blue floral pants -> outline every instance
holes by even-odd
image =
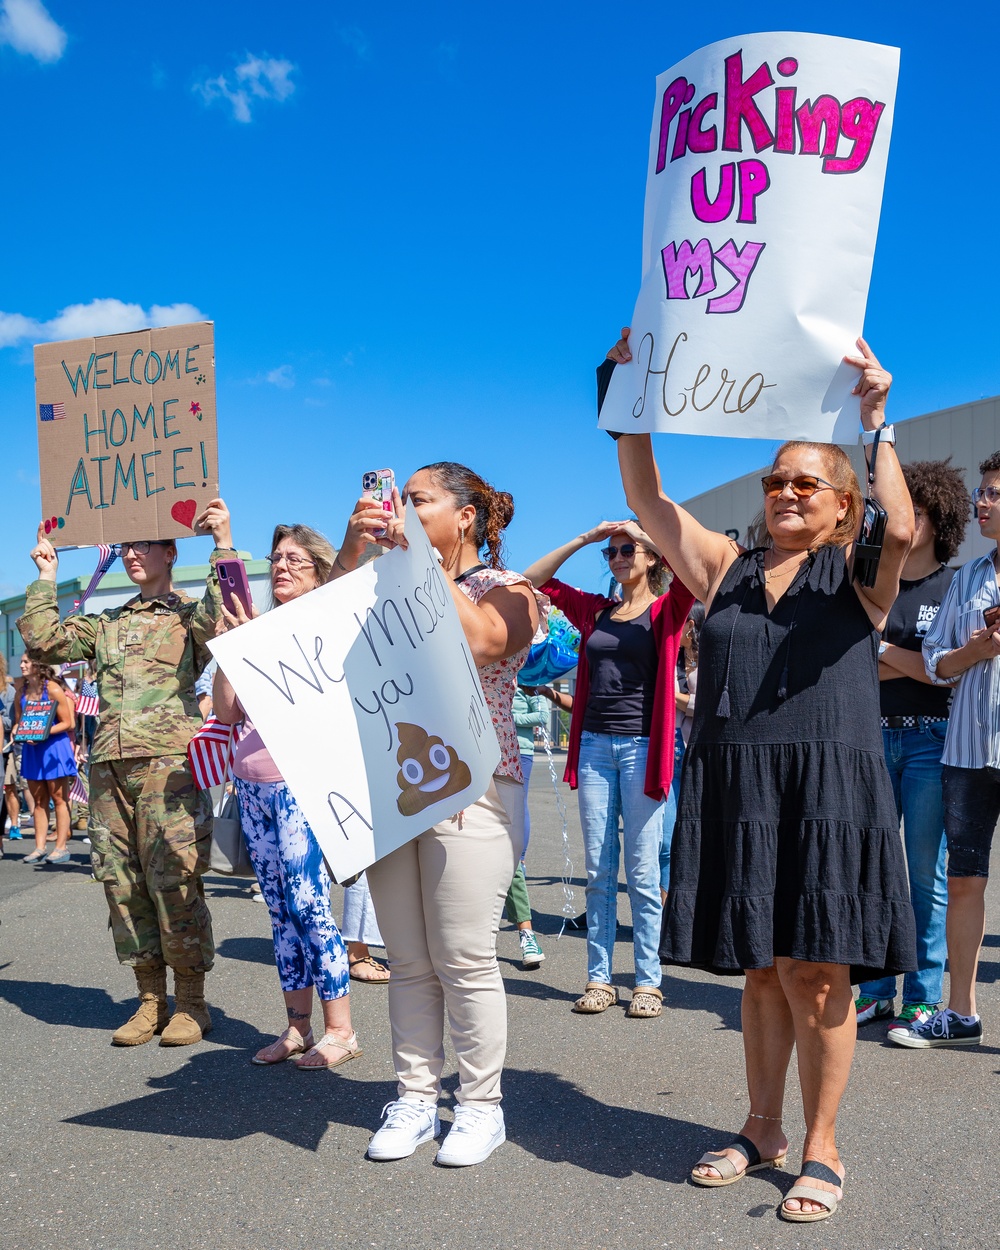
[[[286,784],[249,782],[237,777],[236,788],[244,837],[271,919],[276,963],[283,992],[315,986],[320,1000],[329,1001],[349,993],[349,972],[346,946],[332,914],[330,901],[331,881],[315,837]]]

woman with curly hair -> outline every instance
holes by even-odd
[[[901,573],[899,593],[890,611],[880,646],[879,671],[883,746],[898,813],[901,818],[916,931],[918,969],[904,975],[901,1010],[895,1012],[896,979],[893,975],[860,984],[856,1007],[859,1026],[888,1017],[888,1039],[895,1041],[933,1016],[941,999],[946,952],[947,883],[941,757],[947,729],[951,694],[949,687],[930,684],[921,653],[922,644],[956,572],[946,564],[957,555],[971,512],[962,472],[947,461],[921,461],[901,466],[914,508],[914,539]]]
[[[495,952],[501,911],[524,845],[523,777],[512,705],[517,674],[524,662],[539,619],[534,593],[526,578],[503,568],[502,534],[514,515],[514,499],[460,463],[436,462],[413,473],[400,495],[394,491],[394,514],[386,530],[381,506],[365,496],[358,502],[336,562],[343,572],[356,568],[369,544],[404,545],[403,507],[413,508],[436,552],[482,683],[501,751],[500,763],[485,794],[453,817],[434,825],[367,868],[367,877],[391,969],[388,1006],[399,1095],[383,1109],[384,1122],[369,1144],[368,1157],[379,1160],[401,1159],[440,1133],[437,1105],[441,1090],[446,1010],[459,1073],[454,1122],[435,1159],[442,1166],[465,1166],[481,1162],[506,1139],[500,1087],[507,1031],[505,991]]]

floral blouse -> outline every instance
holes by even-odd
[[[530,648],[526,646],[514,654],[504,659],[478,668],[478,673],[500,747],[501,759],[495,775],[523,783],[519,746],[512,710],[517,674],[527,658]],[[520,584],[531,585],[526,578],[515,572],[504,570],[482,569],[471,574],[459,583],[459,588],[475,604],[496,587]]]

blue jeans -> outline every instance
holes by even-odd
[[[884,753],[893,788],[897,811],[902,818],[912,906],[915,917],[918,972],[904,974],[903,1003],[940,1003],[947,948],[945,930],[947,903],[946,863],[941,756],[948,722],[920,720],[918,727],[901,729],[883,729]],[[896,997],[896,978],[888,977],[860,985],[862,996],[885,999]]]
[[[587,873],[588,980],[609,985],[617,920],[618,875],[621,850],[617,825],[622,817],[625,873],[632,914],[636,987],[659,987],[661,979],[658,949],[662,911],[659,886],[665,803],[653,801],[643,793],[649,738],[583,732],[578,767],[578,794]]]

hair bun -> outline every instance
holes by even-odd
[[[513,497],[510,492],[493,489],[492,500],[500,529],[506,528],[513,519],[515,509]]]

